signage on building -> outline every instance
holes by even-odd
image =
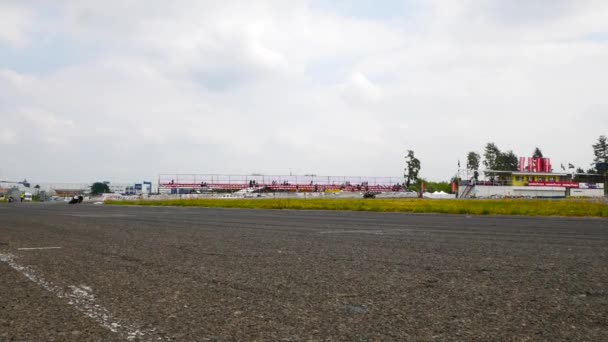
[[[579,188],[579,183],[573,182],[546,182],[534,181],[530,181],[529,183],[528,181],[528,186],[547,186],[560,187],[575,188]]]

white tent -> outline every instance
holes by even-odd
[[[441,199],[451,199],[455,198],[455,195],[453,194],[449,194],[445,192],[441,191],[436,191],[432,193],[425,192],[423,195],[424,198]]]

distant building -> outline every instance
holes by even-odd
[[[54,193],[55,191],[56,196],[63,197],[71,197],[81,195],[83,195],[91,190],[87,189],[53,189]]]
[[[114,193],[123,194],[125,193],[126,186],[125,185],[115,184],[108,184],[108,186],[110,190],[110,192]]]
[[[516,186],[561,186],[569,188],[578,188],[579,184],[572,181],[572,174],[564,173],[542,172],[532,172],[528,171],[520,172],[519,171],[510,173],[511,179],[511,185]]]
[[[460,183],[459,190],[459,198],[532,197],[549,198],[574,197],[604,197],[604,184],[601,176],[593,174],[553,172],[549,158],[521,158],[519,163],[519,170],[515,171],[495,170],[487,170],[483,171],[487,179],[482,180],[465,180]]]
[[[125,192],[123,192],[127,195],[135,195],[148,194],[152,192],[152,186],[151,182],[141,182],[143,183],[138,183],[131,185],[129,185],[125,187]]]

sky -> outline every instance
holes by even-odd
[[[470,150],[480,152],[489,141],[520,156],[530,156],[537,145],[555,166],[567,162],[587,169],[593,158],[592,145],[601,134],[608,135],[608,2],[601,0],[538,0],[516,1],[492,0],[289,0],[227,1],[187,0],[174,1],[0,0],[0,179],[52,182],[127,181],[156,180],[161,173],[289,174],[402,176],[407,149],[413,150],[422,163],[421,176],[431,180],[450,180]]]

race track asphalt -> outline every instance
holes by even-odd
[[[608,340],[608,219],[589,219],[428,215],[385,213],[256,210],[78,205],[57,204],[0,204],[0,341],[111,341],[115,340],[234,341],[284,341],[333,340],[337,341],[416,340]]]

